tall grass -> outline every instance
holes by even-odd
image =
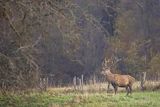
[[[107,90],[108,83],[106,82],[104,82],[102,83],[86,84],[83,86],[83,92],[97,92],[101,93],[102,92],[106,92]],[[160,81],[146,81],[144,86],[146,90],[151,91],[160,89]],[[49,90],[53,90],[56,91],[56,90],[64,92],[66,91],[67,92],[72,92],[74,91],[74,87],[71,86],[69,87],[52,88],[49,88]],[[141,88],[140,81],[136,81],[133,85],[133,91],[141,91]],[[118,87],[118,91],[121,92],[123,92],[127,90],[124,88]],[[110,84],[110,91],[114,90],[113,89],[113,88]],[[81,90],[77,90],[78,92]]]

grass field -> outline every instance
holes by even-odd
[[[121,92],[116,95],[115,95],[112,93],[100,92],[102,93],[88,93],[86,92],[82,94],[83,93],[73,92],[67,92],[55,90],[49,90],[49,91],[41,93],[36,92],[19,94],[10,94],[3,96],[4,95],[0,95],[0,107],[160,107],[160,91],[150,92],[134,92],[132,95],[126,96],[126,93]]]

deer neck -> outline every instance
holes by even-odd
[[[106,74],[108,76],[112,75],[111,71],[107,71]]]
[[[110,72],[107,72],[107,76],[114,75]]]
[[[108,81],[114,81],[114,74],[110,73],[112,72],[107,72],[106,77]]]

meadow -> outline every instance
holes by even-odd
[[[18,93],[8,93],[5,95],[0,94],[0,107],[160,107],[160,91],[137,91],[132,93],[132,95],[126,96],[126,93],[122,91],[123,92],[118,92],[117,96],[112,93],[114,92],[107,93],[106,91],[98,92],[94,91],[90,92],[82,92],[84,93],[77,91],[69,90],[65,88],[51,88],[53,89],[49,89],[45,92],[37,92],[37,91]]]

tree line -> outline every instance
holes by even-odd
[[[110,59],[113,65],[112,68],[117,72],[124,74],[134,74],[145,71],[149,73],[152,80],[155,75],[159,75],[160,51],[160,13],[160,2],[157,0],[107,0],[53,0],[11,0],[0,1],[0,75],[0,85],[1,89],[10,90],[31,88],[36,87],[40,77],[46,77],[44,76],[55,75],[48,81],[52,81],[55,85],[62,84],[67,84],[71,82],[74,76],[84,75],[84,79],[100,72],[102,67],[102,63],[105,58]],[[116,63],[117,59],[119,63]]]

